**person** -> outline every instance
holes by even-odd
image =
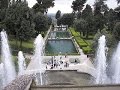
[[[60,56],[60,61],[62,58],[62,56]]]
[[[75,63],[77,63],[77,60],[75,58]]]
[[[46,68],[47,70],[47,66],[46,64]]]
[[[67,56],[67,51],[65,54],[65,59]]]

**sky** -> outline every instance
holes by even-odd
[[[48,13],[55,13],[59,10],[63,13],[71,13],[72,11],[72,7],[71,9],[72,2],[75,0],[55,0],[55,6],[52,8],[48,9]],[[116,6],[117,8],[117,5],[116,0],[107,0],[107,4],[109,8],[113,8],[113,10]],[[27,0],[28,2],[29,7],[32,7],[36,2],[36,0]],[[91,5],[92,7],[93,5],[95,0],[87,0],[87,4]]]

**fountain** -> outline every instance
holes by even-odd
[[[111,65],[112,67],[111,68],[113,69],[111,69],[113,73],[112,82],[114,84],[120,84],[120,41],[115,52],[112,57]]]
[[[0,63],[0,89],[2,89],[4,84],[4,64],[2,63]]]
[[[23,75],[24,73],[25,68],[26,69],[25,59],[23,55],[22,51],[19,51],[18,56],[18,61],[19,71],[19,75]]]
[[[2,52],[1,55],[2,53],[1,59],[2,57],[2,61],[4,65],[4,75],[5,79],[4,77],[5,81],[4,79],[5,83],[4,81],[5,86],[11,82],[11,81],[15,79],[16,75],[15,69],[14,65],[12,61],[12,55],[11,55],[8,43],[7,35],[5,31],[2,31],[1,34],[1,48]]]
[[[106,65],[107,67],[106,63],[106,59],[105,50],[106,42],[104,34],[103,37],[102,35],[98,41],[98,47],[96,59],[96,64],[95,62],[96,66],[96,78],[95,83],[98,84],[105,84],[106,82],[107,77],[106,72]]]
[[[26,70],[26,74],[36,74],[36,84],[41,85],[43,85],[45,81],[42,79],[44,79],[43,76],[44,73],[46,68],[45,65],[44,63],[43,65],[42,59],[43,61],[44,50],[43,52],[44,46],[44,41],[42,36],[41,35],[40,33],[35,40],[34,44],[35,46],[35,54],[34,54],[32,59]]]
[[[39,69],[40,79],[40,84],[43,85],[43,81],[44,83],[42,75],[45,71],[45,66],[42,62],[43,58],[42,57],[44,53],[43,52],[44,41],[42,36],[41,35],[40,33],[35,40],[34,45],[35,43],[35,49],[34,60],[36,60],[39,64],[38,63],[39,67],[38,65]],[[38,73],[37,75],[39,76]]]

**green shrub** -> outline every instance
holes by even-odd
[[[92,52],[92,49],[88,46],[86,47],[82,47],[83,52],[86,54],[88,54]]]
[[[78,43],[80,47],[86,47],[89,46],[85,43]]]
[[[79,32],[77,32],[72,28],[69,29],[71,33],[74,37],[80,36]]]

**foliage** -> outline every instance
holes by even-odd
[[[84,5],[85,4],[87,0],[76,0],[72,2],[72,6],[71,6],[74,12],[75,11],[81,11],[83,9]]]
[[[77,19],[80,19],[81,18],[81,14],[80,10],[77,14]]]
[[[74,19],[74,16],[71,12],[70,14],[63,14],[63,15],[58,21],[58,23],[65,25],[68,25],[69,28],[73,23]]]
[[[94,16],[92,14],[92,10],[91,6],[87,4],[85,8],[82,12],[82,19],[83,17],[86,21],[89,17],[90,16]]]
[[[23,1],[19,1],[19,0],[15,2],[10,5],[6,12],[6,17],[4,22],[5,22],[6,29],[9,34],[14,35],[16,39],[21,41],[20,48],[22,47],[22,43],[24,40],[28,40],[33,36],[34,32],[33,18],[33,14],[31,10],[28,6],[27,2],[25,0]]]
[[[11,0],[0,0],[0,9],[3,9],[8,8],[9,2]]]
[[[62,23],[62,18],[58,18],[57,20],[57,24],[59,27]]]
[[[91,45],[90,43],[86,42],[86,40],[81,38],[79,33],[77,32],[72,28],[69,29],[72,34],[74,37],[77,43],[82,49],[85,54],[88,54],[92,52]]]
[[[52,23],[52,18],[51,17],[47,17],[48,23],[48,25],[51,25]]]
[[[49,27],[48,22],[48,18],[46,16],[39,12],[39,13],[36,14],[34,18],[35,28],[37,34],[39,34],[39,33],[47,31]]]
[[[92,49],[88,46],[86,47],[82,47],[83,52],[86,54],[88,54],[92,52]]]
[[[102,30],[104,27],[105,23],[105,19],[103,15],[104,14],[99,13],[101,14],[99,14],[95,16],[94,17],[94,29],[96,33],[98,30]]]
[[[114,27],[114,28],[113,32],[116,39],[119,40],[120,40],[120,22],[117,22]]]
[[[98,45],[98,39],[103,35],[105,35],[106,39],[106,43],[107,47],[111,48],[112,47],[116,44],[116,40],[115,40],[114,36],[107,31],[107,28],[104,28],[104,29],[100,31],[98,29],[98,31],[95,36],[93,40],[93,44],[92,45],[94,51],[97,47]]]
[[[77,31],[81,33],[82,31],[85,36],[86,31],[87,33],[88,23],[87,24],[86,20],[82,19],[78,20],[80,19],[74,21],[74,26]]]
[[[86,7],[82,12],[82,17],[85,21],[86,19],[86,21],[88,25],[87,24],[86,34],[86,38],[88,38],[88,35],[91,31],[93,33],[95,31],[94,28],[94,19],[92,10],[91,6],[87,4]]]
[[[107,7],[107,4],[105,4],[105,1],[108,1],[106,0],[96,0],[94,6],[94,14],[96,15],[106,11],[110,8]]]
[[[114,9],[114,12],[116,13],[115,17],[116,15],[116,22],[120,21],[120,6],[118,6],[118,7]]]
[[[105,14],[106,24],[108,26],[108,30],[111,32],[112,32],[117,18],[117,16],[114,10],[112,9],[111,8],[108,12],[108,13]]]
[[[54,0],[37,0],[37,2],[33,7],[33,8],[36,13],[39,12],[44,13],[42,14],[47,13],[48,9],[49,8],[54,6]]]
[[[59,19],[61,16],[61,12],[62,11],[58,10],[55,16],[56,19]]]

